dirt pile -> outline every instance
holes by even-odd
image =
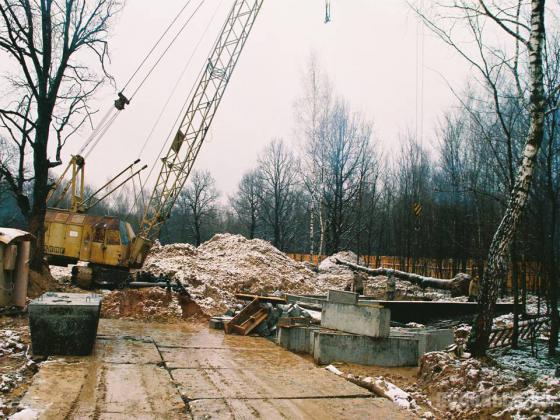
[[[503,356],[494,359],[498,365],[492,364],[476,359],[461,360],[448,353],[442,352],[434,352],[423,355],[420,364],[418,384],[433,403],[443,410],[445,418],[479,418],[484,417],[543,418],[560,414],[560,380],[542,373],[547,369],[543,369],[535,376],[520,372],[519,368],[522,364],[519,357],[518,363],[509,367],[501,363]],[[523,359],[532,359],[527,352]]]
[[[293,293],[310,294],[322,291],[316,285],[315,274],[300,263],[290,258],[266,241],[258,239],[249,240],[240,235],[219,234],[197,248],[187,244],[176,244],[154,247],[143,268],[155,275],[163,274],[181,282],[198,305],[208,314],[222,314],[235,300],[234,293],[241,291],[252,293],[272,293],[276,291]]]
[[[367,275],[355,272],[346,266],[336,263],[337,259],[354,263],[358,261],[357,255],[351,251],[342,251],[325,258],[318,266],[317,286],[320,290],[325,291],[329,289],[339,289],[341,290],[356,281],[361,281],[365,286],[367,282]],[[365,264],[364,260],[360,258],[359,264]]]
[[[132,289],[112,291],[104,294],[102,308],[101,317],[105,318],[136,319],[155,321],[171,321],[177,319],[184,319],[204,315],[199,306],[188,297],[156,287],[153,288],[141,289],[136,290]]]
[[[53,291],[58,291],[62,290],[60,284],[53,276],[50,272],[49,268],[46,265],[42,273],[30,270],[29,274],[28,297],[32,299],[36,298],[40,296],[46,292]]]

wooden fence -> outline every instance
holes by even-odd
[[[452,278],[459,272],[463,272],[473,276],[478,275],[478,262],[472,259],[438,259],[418,258],[387,256],[364,256],[360,258],[360,264],[375,268],[379,267],[390,268],[402,271],[409,272],[441,279]],[[536,292],[540,284],[542,267],[540,263],[526,261],[519,264],[519,282],[526,281],[528,291]],[[300,262],[311,262],[316,266],[319,261],[319,257],[314,254],[312,262],[309,254],[302,254],[288,253],[288,256]],[[512,276],[511,266],[508,275],[506,287],[511,290]],[[321,261],[327,256],[322,256]]]
[[[534,319],[519,321],[518,339],[525,339],[529,340],[533,339],[537,336],[540,329],[549,322],[549,318],[540,318]],[[513,327],[504,327],[502,328],[497,328],[492,330],[489,339],[489,347],[492,348],[511,346],[513,334]]]

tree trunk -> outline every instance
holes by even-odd
[[[488,265],[481,282],[478,300],[479,304],[468,346],[471,353],[475,356],[484,356],[488,347],[489,337],[492,327],[495,305],[501,285],[507,272],[507,253],[512,241],[527,203],[537,155],[543,138],[545,111],[542,53],[545,39],[545,23],[544,18],[545,0],[532,0],[531,25],[532,30],[528,44],[530,77],[530,90],[531,94],[529,108],[531,121],[523,153],[522,161],[509,201],[505,214],[492,240],[488,257]]]
[[[518,348],[519,328],[519,274],[515,241],[512,245],[511,253],[512,275],[512,291],[514,299],[513,325],[511,346],[513,350]]]
[[[555,202],[552,206],[552,220],[551,222],[552,228],[549,236],[548,245],[548,295],[550,310],[550,336],[548,346],[548,352],[550,357],[556,355],[556,347],[558,346],[559,324],[558,299],[557,292],[558,281],[557,276],[557,264],[555,252],[555,243],[556,215],[557,211]]]
[[[47,204],[46,202],[49,189],[48,186],[48,177],[49,163],[47,155],[47,144],[49,133],[50,118],[46,122],[38,124],[35,139],[35,143],[33,148],[34,168],[33,200],[29,222],[29,231],[35,238],[31,251],[30,268],[34,271],[42,273],[44,265],[44,250],[45,220]]]
[[[382,268],[373,269],[336,258],[334,262],[348,267],[354,270],[363,272],[373,276],[386,276],[391,273],[395,277],[418,285],[421,287],[430,287],[438,289],[447,290],[451,291],[452,296],[467,296],[471,277],[467,274],[459,273],[452,279],[438,279],[405,272],[397,270]]]

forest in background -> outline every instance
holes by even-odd
[[[468,84],[457,98],[457,105],[443,113],[435,131],[421,142],[410,129],[395,141],[401,146],[395,153],[382,153],[374,128],[374,122],[358,112],[333,87],[326,73],[312,56],[305,75],[301,96],[294,104],[294,139],[272,139],[264,146],[254,167],[243,175],[236,192],[226,196],[217,189],[211,173],[200,169],[193,172],[160,236],[161,243],[188,242],[196,245],[221,232],[239,233],[249,238],[263,238],[285,252],[318,255],[329,255],[347,248],[359,255],[386,255],[419,258],[472,260],[484,261],[490,242],[503,213],[520,157],[528,122],[527,110],[507,83],[497,86],[501,102],[500,114],[496,113],[492,91]],[[528,209],[516,238],[516,260],[541,261],[547,254],[547,240],[558,227],[560,160],[559,111],[547,114],[545,137]],[[142,206],[137,189],[127,185],[94,208],[94,213],[117,215],[137,225]],[[6,176],[0,179],[0,226],[26,227]],[[558,44],[548,49],[547,86],[560,84]],[[1,139],[0,160],[6,167],[16,163],[17,152],[7,140]]]

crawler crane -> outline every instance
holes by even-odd
[[[174,204],[192,169],[240,56],[253,27],[264,0],[235,0],[197,82],[188,106],[166,155],[162,160],[162,165],[150,198],[146,204],[138,232],[134,233],[130,224],[115,217],[88,215],[87,210],[98,201],[94,198],[83,199],[83,189],[84,159],[80,156],[73,156],[67,171],[72,170],[72,181],[62,192],[63,197],[71,187],[72,196],[70,209],[48,208],[46,219],[45,250],[49,263],[61,265],[75,264],[80,261],[87,262],[87,266],[78,265],[73,268],[73,279],[80,285],[87,287],[91,285],[114,286],[122,287],[133,281],[146,278],[141,269],[163,224],[170,216]],[[116,109],[122,110],[130,101],[121,92],[115,104]],[[327,0],[326,21],[330,21],[330,4]],[[60,190],[62,184],[60,180],[54,187]]]

